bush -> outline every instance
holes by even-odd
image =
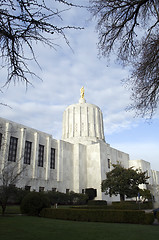
[[[156,215],[157,220],[159,221],[159,212],[157,212]]]
[[[154,221],[154,214],[152,213],[148,213],[146,214],[145,215],[144,224],[152,224]]]
[[[40,192],[31,192],[27,194],[22,201],[21,206],[21,212],[28,215],[36,215],[38,216],[40,212],[43,208],[50,208],[51,206],[50,201],[46,195],[45,193]]]
[[[69,193],[70,199],[70,204],[73,205],[82,205],[86,204],[88,200],[88,196],[86,194],[78,193],[71,192]]]
[[[43,217],[51,218],[56,219],[70,220],[81,221],[101,222],[116,223],[125,223],[144,224],[152,224],[154,219],[153,214],[147,214],[146,215],[144,211],[116,211],[98,210],[92,209],[94,210],[82,209],[43,209],[40,214]]]
[[[85,194],[71,192],[66,194],[66,193],[57,192],[53,191],[49,191],[47,194],[47,195],[49,198],[52,205],[54,205],[56,203],[62,205],[72,205],[76,204],[77,205],[86,204],[87,200],[88,200],[88,196]]]
[[[93,188],[86,188],[85,190],[85,194],[89,195],[88,196],[88,199],[91,200],[93,200],[97,195],[97,190]]]
[[[23,199],[29,192],[30,191],[21,188],[17,188],[17,189],[14,201],[16,201],[13,203],[18,204],[20,205]]]
[[[59,192],[51,191],[50,190],[47,194],[48,198],[50,199],[51,205],[54,205],[55,203],[63,205],[68,204],[69,198],[67,194]]]
[[[152,201],[147,201],[149,202],[144,202],[140,204],[141,209],[153,209],[153,205]]]
[[[154,208],[152,206],[152,202],[142,202],[144,203],[140,202],[130,201],[127,201],[123,202],[112,202],[112,206],[109,206],[110,209],[122,209],[137,210],[146,209],[150,209]]]
[[[104,200],[89,200],[88,203],[88,205],[103,206],[103,205],[106,206],[107,204],[108,203]]]
[[[75,209],[100,209],[107,210],[111,210],[107,208],[109,207],[106,205],[87,205],[81,206],[77,205],[79,206],[73,206],[70,208]]]

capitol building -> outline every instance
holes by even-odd
[[[84,96],[84,89],[82,87],[79,102],[71,105],[66,108],[63,115],[62,140],[53,139],[51,135],[6,119],[0,118],[0,174],[2,174],[3,168],[9,163],[16,166],[16,171],[20,172],[22,168],[26,169],[22,172],[20,180],[16,183],[17,187],[38,191],[43,191],[52,190],[66,193],[72,191],[83,194],[86,188],[93,188],[97,190],[97,195],[96,199],[110,202],[119,200],[119,196],[114,196],[110,197],[101,192],[101,183],[106,177],[106,173],[112,170],[112,164],[119,162],[126,168],[132,167],[139,168],[143,171],[147,171],[149,177],[149,188],[154,198],[156,203],[159,203],[159,171],[155,171],[151,169],[150,163],[144,160],[130,160],[129,154],[121,151],[110,146],[110,144],[106,142],[104,134],[103,119],[102,113],[99,107],[93,104],[87,103]]]

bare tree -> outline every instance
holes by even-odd
[[[72,29],[81,29],[80,27],[70,26],[64,26],[62,20],[62,13],[72,7],[81,7],[78,5],[74,4],[70,1],[58,0],[52,0],[48,1],[44,0],[0,0],[0,46],[1,54],[0,56],[2,61],[1,66],[6,67],[8,71],[8,75],[7,79],[6,84],[8,84],[12,81],[24,81],[26,84],[30,82],[29,79],[30,76],[38,76],[33,72],[29,69],[28,62],[33,59],[38,65],[34,50],[33,43],[42,43],[51,47],[52,48],[56,47],[55,37],[62,36],[68,45],[70,45],[65,33],[65,30]],[[28,58],[27,54],[28,48],[30,52],[32,57]],[[60,7],[58,10],[59,5],[57,3],[62,4],[64,8]]]
[[[16,187],[25,172],[26,168],[27,170],[27,165],[21,164],[22,162],[23,156],[20,157],[14,162],[6,158],[5,152],[5,148],[9,146],[7,146],[7,142],[5,136],[5,134],[8,132],[3,132],[3,126],[0,125],[0,204],[2,208],[2,214],[4,215],[8,201],[12,196],[14,196],[17,189]],[[5,155],[5,159],[4,157]]]
[[[99,41],[98,46],[100,54],[107,58],[114,50],[117,55],[117,59],[124,65],[128,65],[132,67],[131,70],[132,70],[130,78],[128,78],[126,82],[130,87],[132,94],[133,103],[130,107],[131,109],[135,109],[137,113],[143,116],[148,114],[151,118],[158,106],[159,94],[159,42],[159,0],[129,0],[125,1],[121,0],[90,0],[90,10],[93,16],[97,18],[97,30],[99,34]]]
[[[15,163],[11,162],[6,162],[0,174],[0,204],[2,208],[2,213],[4,216],[6,208],[8,201],[14,194],[16,189],[16,185],[19,181],[26,168],[26,166],[23,166],[19,171],[18,167],[20,160]]]

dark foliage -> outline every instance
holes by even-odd
[[[25,170],[25,166],[19,171],[17,171],[19,162],[18,160],[16,163],[8,162],[5,164],[0,175],[0,204],[2,208],[2,213],[5,214],[6,207],[9,201],[13,201],[15,200],[15,196],[17,192],[17,188],[15,187],[18,182],[19,181],[22,174]]]
[[[90,0],[90,10],[92,14],[97,20],[97,30],[99,34],[99,41],[98,45],[100,53],[104,56],[109,56],[114,51],[119,61],[124,65],[132,67],[132,73],[126,82],[132,93],[132,97],[133,103],[130,107],[130,109],[135,109],[137,113],[143,116],[147,115],[151,117],[158,105],[159,97],[159,45],[159,0],[130,0],[126,1],[120,0]]]
[[[91,200],[93,200],[97,195],[97,190],[93,188],[86,188],[85,190],[85,194],[89,195],[88,196],[88,199]]]
[[[107,201],[103,200],[89,200],[88,203],[88,205],[99,206],[106,206],[107,205]]]
[[[6,208],[8,201],[15,197],[16,188],[15,186],[10,184],[10,185],[7,186],[5,185],[0,186],[0,204],[2,208],[2,213],[4,216]]]
[[[49,198],[52,205],[56,204],[65,205],[77,205],[86,204],[87,200],[88,200],[88,196],[84,194],[71,192],[66,194],[66,193],[57,192],[53,191],[49,191],[47,194],[47,195]]]
[[[51,206],[50,201],[46,194],[41,192],[31,192],[27,194],[22,201],[21,206],[21,212],[28,215],[34,215],[39,216],[40,211],[44,208],[50,208]]]
[[[117,196],[119,193],[120,197],[120,200],[123,201],[125,200],[125,196],[128,198],[136,197],[137,196],[140,189],[139,186],[141,184],[148,184],[146,179],[150,178],[147,176],[147,172],[141,172],[141,171],[137,169],[135,170],[131,167],[127,169],[123,167],[118,163],[119,164],[113,164],[113,170],[107,173],[106,174],[106,179],[102,181],[102,191],[111,196],[113,195]]]
[[[125,211],[119,210],[109,211],[102,209],[90,209],[92,210],[84,209],[43,209],[40,214],[43,217],[51,218],[56,219],[70,220],[79,221],[99,222],[120,223],[124,223],[145,224],[152,224],[154,220],[154,218],[153,213],[147,214],[143,211],[139,211],[123,210]]]

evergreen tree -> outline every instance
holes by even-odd
[[[114,167],[113,170],[107,173],[106,174],[106,179],[102,181],[102,186],[101,184],[102,190],[102,191],[111,196],[113,195],[117,196],[119,193],[120,197],[120,201],[124,201],[125,200],[125,196],[128,198],[136,197],[138,194],[140,188],[139,187],[140,184],[148,184],[147,181],[148,178],[146,170],[145,172],[141,172],[141,171],[137,169],[135,170],[131,167],[127,169],[123,167],[122,166],[122,165],[118,163],[119,164],[113,164],[112,166]]]

